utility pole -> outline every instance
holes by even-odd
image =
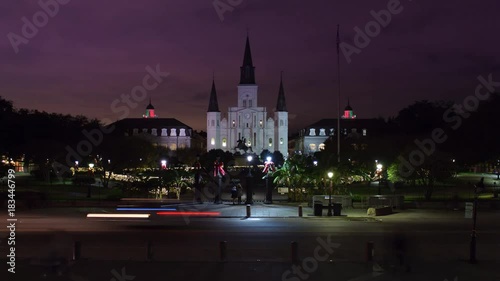
[[[337,148],[338,162],[340,165],[340,135],[341,131],[340,126],[340,79],[340,63],[339,46],[340,42],[339,31],[339,25],[337,25],[337,43],[336,41],[337,49],[337,59],[338,77],[337,81],[338,85],[338,102],[337,123],[337,129],[338,127],[337,134]]]

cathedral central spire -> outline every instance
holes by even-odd
[[[247,36],[245,49],[243,61],[242,67],[241,65],[240,69],[241,73],[240,78],[240,84],[256,84],[255,79],[255,68],[253,65],[251,52],[249,38],[247,33]]]

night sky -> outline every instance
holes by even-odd
[[[15,107],[34,109],[115,121],[124,114],[111,111],[111,103],[123,94],[130,94],[132,88],[141,84],[148,65],[154,68],[159,63],[161,71],[171,73],[156,89],[148,92],[148,97],[129,113],[129,117],[141,117],[151,96],[158,116],[176,118],[197,130],[204,129],[213,71],[215,78],[221,112],[226,112],[228,106],[236,106],[236,91],[248,27],[259,92],[259,106],[266,106],[271,113],[275,106],[279,87],[280,71],[284,71],[283,78],[290,119],[290,133],[319,119],[336,117],[337,104],[337,79],[336,28],[340,24],[341,41],[353,45],[356,25],[362,29],[372,19],[371,10],[387,9],[388,0],[341,1],[323,0],[308,1],[290,0],[231,0],[236,6],[219,17],[212,0],[191,0],[89,1],[71,0],[60,8],[27,44],[19,43],[17,55],[7,34],[22,36],[23,16],[33,23],[33,15],[42,10],[37,1],[4,0],[0,2],[1,39],[0,95],[14,102]],[[350,64],[341,53],[341,107],[345,107],[348,97],[358,118],[384,117],[395,116],[399,110],[419,99],[460,101],[474,92],[478,76],[492,73],[495,81],[500,81],[499,35],[500,19],[500,1],[486,0],[478,2],[442,0],[401,0],[401,13],[392,16],[390,23],[358,54],[352,55]]]

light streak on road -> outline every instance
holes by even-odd
[[[220,214],[220,212],[194,212],[196,211],[191,212],[187,211],[182,211],[184,212],[157,212],[157,215],[174,216],[219,216]]]
[[[120,211],[176,211],[176,209],[174,208],[118,208],[115,210]]]
[[[150,216],[150,214],[95,214],[89,213],[88,215],[87,213],[87,218],[149,218]]]

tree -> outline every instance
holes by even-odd
[[[303,194],[302,189],[304,188],[306,183],[311,179],[311,175],[312,159],[305,156],[304,155],[294,154],[286,160],[282,166],[273,173],[274,178],[273,183],[280,185],[285,186],[289,188],[289,199],[293,201],[300,201],[304,198],[302,196]]]
[[[445,180],[451,177],[455,174],[455,166],[451,160],[451,157],[447,154],[440,151],[436,151],[432,154],[427,156],[421,163],[417,163],[409,158],[413,150],[406,150],[394,163],[390,165],[390,170],[389,175],[392,180],[397,180],[404,179],[413,182],[414,185],[418,184],[424,188],[424,196],[426,200],[431,200],[436,182]]]
[[[96,147],[96,154],[94,160],[96,164],[96,168],[100,171],[100,175],[103,186],[107,188],[113,173],[127,169],[147,168],[158,167],[157,158],[157,151],[151,143],[138,137],[130,137],[108,135],[104,137],[102,144]]]

